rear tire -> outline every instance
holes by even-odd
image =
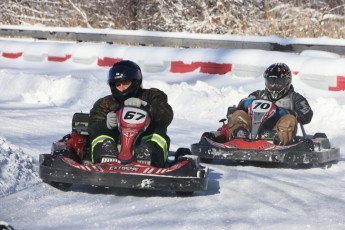
[[[176,195],[181,197],[185,197],[192,196],[194,192],[192,191],[175,191]]]
[[[315,133],[313,137],[313,139],[318,138],[327,138],[327,135],[324,133]]]
[[[189,155],[191,155],[191,152],[189,148],[178,148],[175,153],[175,163],[179,162],[178,161],[178,158],[182,156]]]

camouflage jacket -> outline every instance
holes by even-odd
[[[151,107],[150,111],[152,120],[149,129],[153,130],[158,129],[166,133],[167,128],[170,124],[173,118],[173,111],[171,107],[168,103],[167,95],[163,92],[155,88],[149,89],[141,89],[138,93],[136,97],[147,102]],[[109,135],[113,136],[114,132],[113,130],[109,130],[106,125],[106,118],[108,113],[117,109],[122,105],[111,95],[108,95],[96,101],[93,107],[90,111],[88,131],[92,139],[101,134]]]

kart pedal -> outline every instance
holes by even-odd
[[[83,165],[87,165],[88,166],[93,164],[91,161],[87,160],[83,160],[82,163]]]
[[[248,138],[249,134],[247,130],[243,127],[241,127],[237,128],[236,130],[234,130],[232,134],[231,133],[233,139],[243,139]]]

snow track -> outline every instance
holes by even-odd
[[[345,207],[345,162],[341,161],[329,168],[316,168],[302,169],[259,167],[216,161],[212,164],[207,164],[210,168],[208,190],[197,192],[191,197],[177,197],[174,193],[125,189],[105,188],[76,185],[69,191],[62,191],[41,182],[37,175],[38,154],[48,153],[52,142],[57,140],[70,131],[73,112],[88,112],[97,98],[109,94],[109,89],[105,82],[106,71],[98,69],[80,72],[72,70],[67,74],[61,73],[49,73],[47,69],[39,73],[33,73],[29,68],[25,70],[2,70],[0,81],[0,140],[2,144],[0,159],[0,220],[8,222],[16,229],[189,229],[316,229],[345,229],[343,214]],[[157,74],[144,73],[144,87],[155,87],[166,91],[175,113],[175,119],[167,131],[172,140],[171,148],[172,152],[179,147],[187,147],[198,141],[203,132],[213,130],[221,124],[217,121],[225,116],[227,107],[234,104],[254,90],[263,87],[263,79],[254,77],[240,78],[230,75],[225,76],[201,74],[197,72],[184,75],[164,72]],[[344,131],[345,96],[343,92],[327,92],[309,87],[295,77],[293,83],[296,89],[305,93],[314,111],[314,119],[306,128],[307,132],[325,131],[333,144],[340,147],[342,158],[345,154]],[[8,87],[4,83],[17,82]]]

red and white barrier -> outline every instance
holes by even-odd
[[[132,47],[95,43],[71,43],[39,41],[22,41],[0,40],[0,62],[9,62],[22,61],[34,63],[44,62],[51,63],[65,63],[103,67],[109,67],[120,60],[127,59],[133,60],[139,64],[144,72],[161,72],[168,71],[172,73],[187,73],[196,71],[201,73],[225,75],[229,74],[241,77],[249,77],[261,75],[269,62],[268,60],[258,63],[247,63],[249,64],[235,63],[236,55],[228,59],[226,55],[220,61],[216,59],[218,50],[206,49],[204,49],[199,60],[192,61],[188,60],[182,60],[188,50],[184,49],[180,49],[152,47],[140,47],[139,51]],[[296,58],[302,59],[295,62],[302,62],[301,69],[293,71],[293,75],[298,77],[304,82],[313,87],[325,90],[334,91],[340,91],[345,90],[345,60],[340,57],[334,56],[329,57],[325,62],[325,66],[315,66],[320,62],[315,59],[323,57],[312,57],[305,55],[296,55]],[[327,71],[322,71],[319,69],[339,69],[339,74],[328,74]],[[199,59],[193,52],[193,59]],[[150,49],[149,52],[144,52],[145,49]],[[269,51],[262,51],[267,53],[269,59]],[[310,73],[310,69],[316,70]],[[205,58],[205,53],[209,54]],[[307,66],[308,71],[305,70]]]

